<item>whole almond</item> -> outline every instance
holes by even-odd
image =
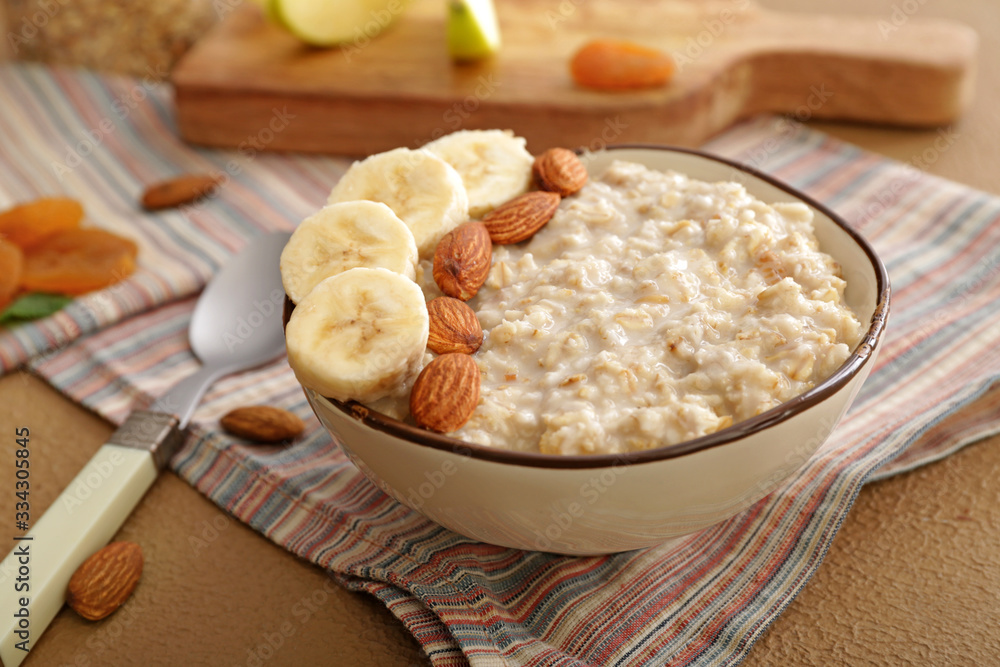
[[[429,333],[427,346],[434,352],[438,354],[454,353],[473,354],[483,343],[483,332],[479,321],[473,309],[461,300],[445,296],[434,299],[427,304],[429,319]]]
[[[137,586],[143,570],[143,560],[142,549],[138,544],[130,542],[114,542],[99,550],[82,563],[72,576],[67,587],[67,603],[80,615],[89,620],[99,620],[111,614],[127,600]]]
[[[289,411],[269,406],[260,405],[235,408],[220,419],[220,424],[225,430],[234,435],[259,442],[271,443],[294,439],[304,431],[305,425],[299,417]]]
[[[465,301],[475,296],[489,274],[492,258],[492,244],[488,230],[482,222],[473,221],[462,224],[444,236],[438,244],[434,254],[432,274],[437,285],[447,295]]]
[[[549,221],[558,207],[561,197],[557,193],[542,191],[535,191],[526,193],[503,204],[484,216],[482,220],[488,231],[493,243],[502,245],[518,243],[531,237]]]
[[[577,155],[573,152],[564,148],[551,148],[537,156],[533,164],[533,173],[540,187],[544,190],[557,193],[563,197],[571,195],[580,190],[586,183],[588,179],[587,170]]]
[[[455,431],[467,422],[479,402],[481,376],[478,365],[468,354],[450,353],[436,357],[421,372],[413,386],[410,398],[410,411],[417,425],[429,430],[445,433]]]
[[[151,185],[145,190],[141,201],[143,208],[151,211],[180,206],[197,200],[209,194],[220,183],[216,177],[209,175],[184,175],[179,177]]]

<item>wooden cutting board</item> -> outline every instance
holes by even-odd
[[[767,11],[746,0],[497,0],[504,43],[498,56],[478,64],[454,65],[445,49],[445,0],[413,0],[406,12],[381,36],[332,49],[312,49],[264,19],[259,10],[244,3],[184,56],[173,73],[180,133],[189,142],[216,146],[361,155],[401,146],[414,147],[459,128],[510,128],[527,139],[533,153],[552,146],[600,148],[604,143],[643,142],[696,145],[742,118],[761,112],[787,113],[798,119],[835,119],[914,126],[942,125],[957,119],[971,98],[977,37],[973,30],[958,23],[908,16],[835,17]],[[665,88],[634,92],[598,92],[575,87],[568,73],[568,58],[587,40],[599,37],[628,39],[673,53],[680,70]]]

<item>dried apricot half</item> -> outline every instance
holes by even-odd
[[[0,311],[6,306],[18,290],[23,272],[24,259],[21,248],[0,237]]]
[[[576,83],[582,86],[605,90],[620,90],[646,88],[661,86],[668,82],[674,74],[675,66],[673,59],[667,54],[661,51],[630,42],[611,40],[594,40],[584,45],[573,57],[570,64],[571,75]]]
[[[0,235],[26,251],[33,248],[52,235],[65,230],[77,228],[84,214],[81,204],[75,200],[67,198],[44,198],[16,206],[0,214]]]
[[[135,260],[138,250],[134,242],[101,229],[80,228],[60,232],[50,237],[27,253],[21,284],[27,290],[77,295],[114,284],[134,272],[136,267]]]

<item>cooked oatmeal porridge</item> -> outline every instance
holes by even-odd
[[[631,163],[616,162],[573,197],[565,199],[549,224],[526,244],[495,247],[490,277],[470,305],[476,310],[486,337],[475,358],[482,372],[481,401],[469,421],[451,436],[498,448],[558,454],[618,453],[661,446],[708,434],[765,411],[808,390],[839,367],[862,338],[863,326],[843,301],[845,285],[835,261],[820,251],[812,229],[812,211],[802,203],[764,204],[735,182],[709,183]],[[429,298],[439,292],[427,277],[423,282]]]

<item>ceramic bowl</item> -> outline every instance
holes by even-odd
[[[514,548],[580,555],[603,554],[652,546],[702,529],[734,516],[774,491],[816,452],[845,413],[873,366],[888,312],[890,290],[886,270],[869,244],[826,207],[773,178],[727,160],[693,150],[647,146],[618,146],[583,157],[591,173],[600,173],[613,159],[631,160],[659,170],[673,169],[705,181],[737,180],[763,202],[802,201],[815,211],[815,231],[822,248],[840,264],[847,284],[846,301],[869,327],[860,345],[833,375],[806,393],[749,420],[690,441],[622,455],[564,456],[522,453],[493,449],[422,430],[351,402],[343,403],[304,390],[315,414],[361,470],[386,493],[443,526],[476,540]]]

